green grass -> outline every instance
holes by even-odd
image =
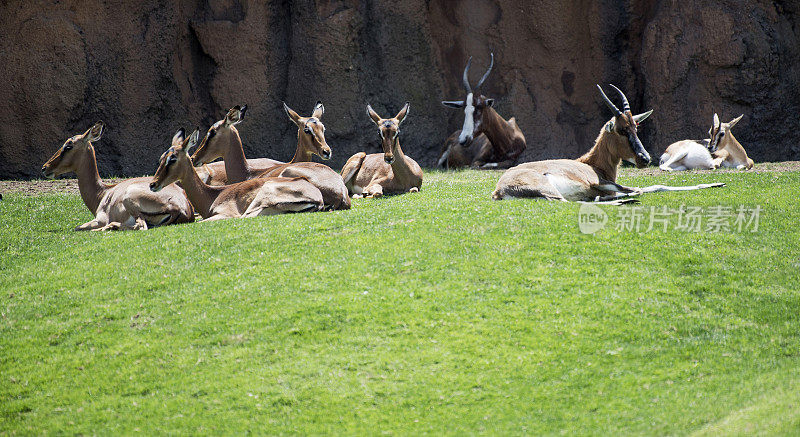
[[[800,173],[711,173],[649,176],[625,170],[619,182],[631,185],[727,182],[725,189],[643,195],[641,206],[762,206],[760,229],[756,233],[622,232],[611,226],[593,236],[578,232],[578,204],[521,200],[494,202],[488,199],[499,173],[428,173],[421,193],[376,200],[355,200],[352,211],[281,216],[175,226],[142,232],[78,233],[70,230],[91,217],[77,195],[4,196],[0,210],[0,433],[128,434],[132,433],[267,434],[645,434],[800,434],[800,210],[797,206]],[[624,207],[603,206],[613,224]]]

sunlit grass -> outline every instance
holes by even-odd
[[[353,210],[172,226],[143,232],[79,233],[70,230],[91,218],[78,195],[4,196],[0,211],[0,431],[11,433],[128,434],[195,433],[406,434],[657,434],[800,433],[800,353],[800,211],[797,206],[800,173],[709,173],[647,176],[625,170],[619,182],[632,185],[726,182],[728,187],[694,192],[643,195],[641,206],[761,206],[759,232],[713,233],[616,231],[620,208],[604,207],[611,224],[593,236],[578,232],[578,204],[529,201],[492,201],[489,197],[499,172],[427,173],[422,192],[377,200],[355,200]]]

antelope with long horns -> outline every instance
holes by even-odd
[[[188,152],[199,141],[199,130],[195,130],[188,138],[184,138],[186,132],[181,128],[175,135],[173,145],[160,158],[158,167],[148,186],[152,192],[159,192],[174,182],[180,182],[190,200],[205,221],[232,218],[279,214],[293,212],[308,212],[320,210],[323,206],[322,195],[316,187],[304,178],[257,178],[224,186],[211,186],[204,183],[199,177],[193,165]]]
[[[512,167],[526,147],[526,140],[514,117],[506,121],[493,108],[494,100],[480,94],[480,89],[492,70],[494,58],[492,53],[489,67],[476,86],[473,93],[469,80],[469,71],[472,58],[470,57],[463,73],[462,80],[466,93],[465,101],[442,101],[443,106],[464,110],[465,116],[462,130],[448,137],[438,162],[440,166],[446,164],[448,168],[467,166],[476,168],[499,169]]]
[[[159,193],[153,193],[148,188],[149,177],[128,179],[113,185],[104,184],[99,176],[93,144],[101,138],[104,128],[103,122],[98,122],[83,134],[70,137],[60,148],[42,167],[42,173],[49,179],[65,173],[76,172],[79,190],[82,200],[96,218],[75,228],[76,231],[95,230],[122,230],[126,229],[141,230],[164,225],[193,222],[194,218],[193,208],[182,189],[175,185],[165,185],[164,190]]]
[[[351,202],[347,189],[340,175],[328,166],[320,163],[310,162],[313,155],[317,155],[326,160],[331,158],[332,152],[325,139],[325,127],[320,119],[324,112],[324,106],[318,101],[310,117],[302,117],[284,103],[284,109],[288,117],[298,128],[298,142],[294,157],[289,163],[278,165],[271,168],[262,173],[259,177],[302,177],[308,180],[322,192],[325,209],[343,210],[351,208]]]
[[[210,127],[191,158],[195,166],[200,166],[198,173],[208,173],[207,177],[200,176],[207,183],[211,185],[222,185],[235,183],[254,178],[270,168],[283,163],[275,160],[266,158],[246,159],[238,130],[235,126],[243,121],[247,110],[247,105],[241,106],[237,105],[230,109],[224,118]],[[211,163],[218,158],[223,158],[223,163]]]
[[[400,146],[399,137],[399,128],[409,113],[410,106],[408,101],[394,118],[382,119],[372,108],[368,103],[367,108],[367,114],[378,128],[384,153],[377,153],[368,155],[364,152],[360,152],[349,158],[342,170],[342,178],[350,193],[355,196],[378,197],[385,195],[419,191],[422,183],[423,173],[417,162],[404,154]]]
[[[645,192],[666,191],[683,191],[724,185],[722,184],[705,184],[696,186],[680,187],[653,186],[644,188],[626,187],[616,183],[618,168],[622,160],[628,161],[640,168],[647,166],[650,161],[650,157],[638,137],[638,125],[652,114],[652,110],[636,115],[632,115],[628,100],[622,91],[612,85],[619,95],[623,104],[622,111],[617,108],[598,85],[598,89],[605,103],[614,112],[614,117],[603,126],[591,150],[576,160],[562,159],[524,163],[508,170],[501,176],[491,197],[496,200],[512,198],[541,198],[549,200],[574,201],[604,201],[617,204],[635,200],[622,198],[634,196]]]

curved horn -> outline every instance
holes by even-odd
[[[470,68],[471,62],[472,57],[470,57],[466,65],[465,69],[463,73],[462,81],[465,88],[468,94],[472,93],[472,89],[469,83],[468,74]]]
[[[622,112],[629,112],[630,110],[630,105],[626,97],[622,91],[614,85],[612,84],[608,84],[617,91],[621,98],[623,102],[623,107]]]
[[[596,85],[601,94],[602,97],[607,106],[614,112],[615,116],[617,116],[621,114],[621,112],[611,101],[607,96],[599,85]]]
[[[493,66],[493,59],[494,61],[493,53],[491,53],[490,56],[490,64],[486,72],[482,77],[475,88],[478,90],[480,89],[484,82],[487,78],[492,70]]]

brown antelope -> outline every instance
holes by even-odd
[[[324,107],[321,102],[317,102],[311,117],[301,117],[284,103],[284,108],[287,115],[298,128],[298,140],[295,155],[289,163],[278,165],[271,168],[262,173],[259,177],[302,177],[308,180],[322,192],[326,209],[350,209],[351,203],[347,189],[340,175],[328,166],[320,163],[310,162],[313,155],[317,155],[326,160],[331,158],[332,152],[325,139],[325,127],[320,119],[324,112]]]
[[[377,153],[368,155],[364,152],[357,153],[348,159],[342,170],[342,177],[350,193],[355,197],[363,195],[370,198],[385,195],[419,191],[422,183],[423,173],[418,163],[403,153],[399,141],[399,127],[408,115],[410,105],[408,101],[394,118],[386,119],[381,118],[368,104],[366,108],[367,114],[378,128],[384,154]]]
[[[714,158],[714,165],[716,169],[721,166],[739,169],[752,169],[754,165],[754,161],[749,158],[744,148],[733,135],[731,129],[742,119],[743,114],[727,123],[721,123],[717,114],[715,112],[714,117],[714,126],[709,130],[710,140],[709,150]]]
[[[623,103],[623,109],[621,112],[597,85],[605,104],[614,112],[614,117],[603,126],[591,150],[576,160],[562,159],[524,163],[510,169],[503,174],[497,184],[492,196],[496,200],[518,197],[543,198],[549,200],[574,201],[606,201],[617,204],[635,200],[620,198],[634,196],[644,192],[667,191],[680,191],[719,186],[724,184],[708,184],[686,187],[653,186],[644,188],[626,187],[616,183],[617,171],[622,160],[630,161],[640,168],[647,166],[650,161],[650,157],[637,136],[638,124],[651,115],[652,110],[638,115],[633,115],[626,97],[617,87],[611,85],[618,93]]]
[[[282,164],[282,162],[267,158],[253,159],[245,159],[241,138],[236,127],[244,118],[247,110],[247,105],[241,106],[237,105],[229,110],[225,117],[210,127],[199,146],[191,157],[195,166],[202,166],[198,171],[204,181],[211,185],[222,185],[235,183],[250,179],[277,165]],[[223,158],[223,163],[210,163],[219,158]],[[205,178],[202,173],[207,173]]]
[[[480,89],[493,68],[493,54],[491,54],[490,66],[477,84],[474,94],[468,76],[472,58],[470,57],[463,73],[462,81],[466,91],[466,99],[461,101],[443,101],[442,104],[450,108],[464,109],[465,117],[462,130],[450,136],[445,143],[444,150],[439,160],[439,165],[447,163],[448,167],[457,167],[465,164],[476,168],[495,169],[509,168],[515,164],[519,156],[526,149],[526,140],[514,117],[506,121],[493,109],[494,99],[480,95]],[[485,135],[486,140],[481,139],[481,134]]]
[[[736,125],[743,116],[743,114],[727,123],[721,123],[717,114],[715,112],[712,126],[709,131],[709,140],[686,140],[677,142],[670,145],[660,159],[660,169],[667,171],[679,171],[695,169],[715,169],[721,166],[743,169],[751,169],[754,164],[742,146],[735,138],[730,131],[732,127]]]
[[[295,212],[317,211],[323,207],[322,195],[316,187],[303,178],[258,178],[224,186],[211,186],[204,183],[199,177],[188,154],[189,149],[198,143],[200,130],[195,130],[188,138],[184,140],[184,130],[180,129],[175,137],[179,145],[170,147],[160,158],[158,168],[149,185],[151,191],[158,192],[178,180],[186,192],[189,199],[205,220],[215,220],[242,217],[250,217]]]
[[[101,138],[105,124],[98,122],[83,134],[70,137],[62,146],[42,167],[42,174],[49,179],[68,172],[76,172],[80,194],[87,208],[96,218],[75,228],[76,231],[93,230],[121,230],[128,229],[141,230],[164,225],[193,222],[194,218],[193,209],[182,189],[174,185],[168,185],[162,193],[154,194],[148,188],[149,177],[128,179],[113,185],[104,184],[99,175],[93,143]]]

